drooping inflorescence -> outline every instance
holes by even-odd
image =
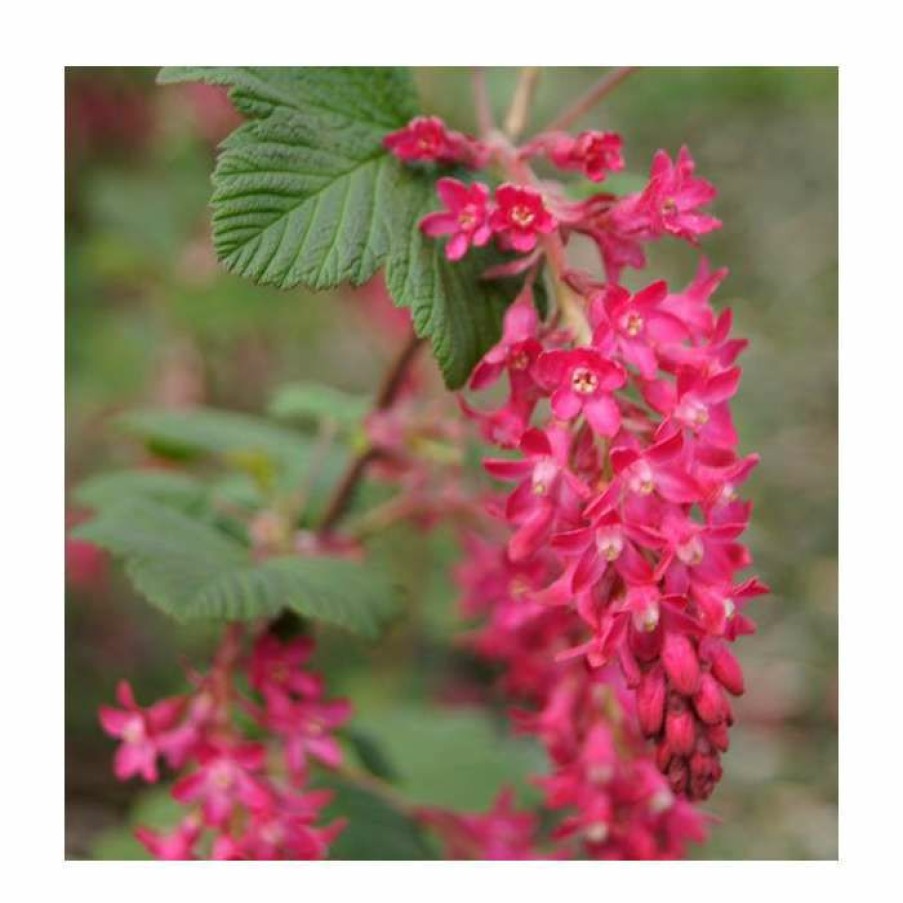
[[[158,782],[160,761],[179,776],[171,788],[172,797],[186,809],[183,819],[167,834],[139,826],[135,835],[156,859],[322,859],[344,825],[340,820],[324,827],[316,824],[332,793],[309,787],[311,760],[328,769],[340,765],[343,753],[332,732],[350,718],[351,708],[345,700],[325,700],[322,678],[302,668],[313,651],[313,642],[305,636],[284,642],[265,631],[258,636],[249,655],[243,654],[239,636],[233,629],[226,634],[209,674],[192,676],[193,690],[187,694],[161,700],[144,709],[138,705],[127,681],[120,682],[116,695],[121,708],[102,707],[99,718],[105,731],[120,741],[113,770],[121,781],[137,775],[149,783]],[[242,716],[256,726],[259,739],[250,739],[242,723]],[[245,675],[252,692],[241,692],[235,680],[240,673]]]
[[[447,212],[425,218],[422,227],[429,236],[452,235],[445,252],[451,260],[494,237],[500,249],[525,254],[524,265],[507,264],[506,273],[528,271],[525,288],[506,315],[502,340],[486,354],[471,376],[470,389],[483,391],[507,374],[505,403],[487,411],[462,398],[462,408],[486,440],[507,452],[484,460],[485,471],[515,488],[492,496],[486,507],[505,527],[464,537],[465,560],[459,572],[464,614],[485,621],[468,642],[481,656],[504,665],[503,688],[526,707],[514,711],[515,726],[540,738],[548,753],[553,773],[541,780],[548,808],[565,811],[556,834],[567,850],[604,858],[649,858],[680,855],[686,841],[703,837],[705,821],[690,803],[708,798],[720,778],[733,715],[729,698],[743,693],[743,672],[728,646],[755,627],[743,610],[748,599],[768,591],[756,578],[741,576],[752,560],[741,539],[751,509],[737,491],[759,459],[740,455],[729,404],[741,377],[736,361],[747,343],[731,336],[731,312],[715,313],[709,299],[726,274],[701,260],[696,278],[681,292],[658,280],[633,293],[619,283],[624,269],[645,267],[644,244],[668,235],[695,243],[721,223],[702,209],[716,195],[713,186],[696,176],[686,147],[673,159],[659,150],[643,190],[623,197],[601,192],[581,201],[569,200],[560,184],[536,180],[527,162],[536,155],[597,182],[623,167],[622,140],[612,133],[584,132],[574,138],[558,133],[537,136],[519,151],[497,136],[471,155],[496,165],[505,180],[493,193],[487,184],[439,180]],[[598,274],[569,267],[563,251],[574,232],[593,239],[601,260]],[[544,323],[538,314],[531,287],[545,266],[557,291],[558,307]],[[479,204],[449,203],[451,184],[456,198],[479,197]],[[470,222],[479,221],[479,241],[468,241]]]

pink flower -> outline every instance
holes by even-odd
[[[441,178],[436,183],[437,192],[447,211],[429,214],[420,221],[420,229],[430,237],[452,235],[445,248],[446,257],[454,262],[463,257],[471,245],[479,247],[487,243],[492,233],[489,223],[489,211],[488,206],[489,190],[486,185],[476,182],[468,186],[454,178]]]
[[[626,383],[626,374],[620,365],[604,357],[591,348],[577,348],[572,350],[554,350],[543,353],[535,365],[534,372],[537,381],[545,388],[552,391],[551,404],[555,416],[563,420],[572,420],[583,412],[595,432],[602,436],[611,437],[617,432],[620,424],[620,412],[610,393]]]
[[[512,248],[520,252],[528,252],[533,250],[537,243],[539,236],[551,233],[557,226],[556,220],[545,208],[542,196],[532,188],[505,183],[496,189],[495,196],[497,207],[490,215],[490,225],[504,246]]]
[[[454,859],[519,860],[540,858],[535,850],[535,838],[538,828],[538,819],[531,812],[517,812],[514,807],[513,792],[508,788],[500,792],[489,811],[485,814],[469,813],[460,814],[438,809],[423,809],[418,816],[422,822],[436,829],[445,842],[449,857]]]
[[[488,150],[481,144],[473,139],[458,132],[449,130],[440,118],[432,116],[418,116],[411,120],[405,127],[389,134],[383,140],[383,145],[401,160],[408,163],[417,162],[461,163],[465,165],[477,167],[484,165],[488,157]]]
[[[581,170],[592,182],[602,182],[608,173],[622,170],[625,164],[622,154],[623,140],[619,134],[595,131],[583,131],[576,138],[560,133],[547,137],[544,143],[549,157],[555,165],[562,169],[571,170]]]
[[[667,417],[674,423],[698,436],[703,443],[726,449],[734,448],[737,444],[737,437],[727,402],[736,393],[741,372],[738,367],[707,376],[686,367],[678,373],[676,383],[663,380],[653,380],[643,385],[642,390],[645,398],[651,407]]]
[[[314,675],[304,671],[301,666],[306,663],[312,653],[314,644],[310,638],[302,636],[284,643],[271,633],[263,632],[254,644],[249,670],[250,684],[264,696],[289,692],[302,697],[319,697],[322,692],[322,680]]]
[[[677,317],[662,310],[661,306],[667,294],[667,284],[660,280],[633,295],[621,286],[611,285],[595,295],[591,308],[591,322],[595,327],[593,343],[596,348],[613,357],[619,355],[625,363],[635,367],[644,378],[652,379],[658,368],[658,350],[660,346],[678,343],[688,337],[688,329]]]
[[[213,827],[224,827],[235,809],[240,806],[251,810],[263,808],[269,804],[272,793],[263,780],[255,775],[264,768],[266,753],[265,747],[257,743],[244,743],[232,746],[221,743],[205,747],[199,752],[200,768],[177,781],[172,790],[173,798],[182,803],[201,803],[204,823]]]
[[[427,116],[417,116],[404,127],[386,136],[383,140],[383,145],[404,162],[423,161],[454,160],[456,156],[455,144],[441,119],[437,117]]]
[[[650,181],[641,194],[624,199],[617,207],[615,217],[626,231],[647,231],[654,235],[670,234],[694,242],[698,237],[722,226],[719,219],[699,212],[699,208],[713,200],[717,192],[711,184],[694,176],[695,165],[686,147],[682,147],[675,162],[662,149],[655,154],[650,172]]]
[[[351,715],[351,707],[345,699],[329,702],[314,700],[297,701],[283,694],[274,694],[267,699],[265,711],[260,720],[266,728],[282,738],[284,743],[286,764],[292,777],[299,783],[306,778],[308,754],[331,769],[337,767],[342,761],[341,747],[329,732],[345,723]]]
[[[170,734],[176,726],[184,709],[185,699],[178,697],[161,700],[144,710],[137,703],[130,685],[125,681],[120,681],[117,687],[116,696],[123,709],[101,706],[99,713],[101,725],[106,733],[123,741],[115,755],[114,772],[119,781],[138,775],[148,782],[156,782],[158,778],[157,757],[167,753]]]
[[[188,815],[171,833],[156,832],[144,827],[138,827],[135,831],[135,836],[156,859],[163,860],[189,860],[196,859],[194,849],[202,833],[203,829],[201,821],[195,815]]]

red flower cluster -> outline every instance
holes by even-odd
[[[525,295],[509,312],[503,339],[472,376],[476,386],[487,385],[487,367],[497,379],[502,360],[511,374],[509,399],[501,409],[486,414],[467,408],[489,438],[519,451],[519,457],[486,460],[489,474],[518,484],[498,510],[512,529],[504,560],[510,581],[517,577],[518,597],[542,608],[563,609],[572,615],[568,628],[557,632],[549,659],[584,657],[592,669],[618,661],[627,685],[635,691],[639,727],[657,743],[657,762],[676,792],[693,799],[707,798],[721,774],[720,753],[727,749],[731,710],[725,693],[743,692],[740,670],[725,644],[754,627],[741,610],[746,600],[767,590],[755,578],[737,582],[737,574],[751,563],[747,549],[737,541],[747,524],[751,506],[737,499],[736,490],[757,462],[756,456],[739,457],[728,402],[736,390],[740,372],[734,362],[745,343],[728,339],[730,316],[700,317],[698,286],[673,295],[659,282],[634,295],[617,285],[598,285],[576,276],[572,283],[585,286],[592,339],[588,346],[563,346],[561,333],[544,332],[530,312],[532,301]],[[540,399],[548,398],[554,419],[544,427],[530,425]],[[525,334],[524,323],[533,321],[534,332]]]
[[[484,389],[508,373],[508,399],[490,412],[461,403],[487,440],[516,454],[484,461],[489,475],[516,485],[506,496],[492,496],[487,508],[508,526],[507,537],[466,537],[467,560],[460,572],[465,614],[487,619],[470,643],[478,653],[505,666],[504,688],[528,707],[514,715],[518,728],[540,737],[554,770],[542,781],[548,808],[566,812],[555,833],[565,851],[603,858],[653,858],[680,855],[687,841],[703,838],[703,819],[689,803],[707,798],[720,778],[733,717],[729,697],[743,692],[742,672],[728,645],[755,627],[742,610],[747,600],[768,590],[756,578],[739,578],[752,559],[740,540],[751,510],[736,492],[757,462],[757,455],[740,456],[729,406],[741,374],[735,362],[747,343],[730,337],[731,312],[715,315],[708,301],[726,271],[710,272],[704,261],[694,282],[681,293],[658,281],[633,294],[618,283],[624,266],[644,267],[643,244],[669,234],[693,243],[721,223],[700,209],[716,195],[711,185],[695,176],[693,161],[685,147],[674,161],[660,150],[643,191],[622,198],[604,193],[573,203],[552,185],[505,184],[496,191],[497,210],[488,209],[489,188],[457,186],[462,202],[422,223],[427,235],[453,234],[448,256],[454,259],[495,232],[509,250],[533,252],[539,235],[554,232],[562,248],[571,232],[583,233],[595,241],[606,281],[548,260],[566,297],[559,299],[568,329],[539,322],[529,286],[507,312],[502,338],[472,373],[471,389]],[[562,170],[580,170],[594,182],[623,167],[620,137],[601,133],[541,135],[518,152],[501,145],[491,150],[510,171],[532,177],[520,161],[541,153]],[[532,219],[518,232],[526,197]],[[461,217],[480,226],[466,235]],[[643,738],[653,741],[654,755],[649,757]]]
[[[342,752],[331,731],[345,723],[351,714],[347,701],[325,701],[321,678],[302,669],[314,648],[307,637],[283,642],[267,632],[259,635],[248,661],[242,660],[237,634],[228,631],[209,675],[192,677],[196,688],[189,694],[162,700],[146,708],[139,707],[127,682],[121,682],[116,695],[122,708],[101,707],[100,722],[106,732],[121,741],[115,760],[115,775],[122,781],[136,775],[151,783],[159,779],[158,760],[162,759],[173,770],[185,772],[173,785],[172,796],[187,809],[185,817],[171,832],[163,834],[140,827],[135,835],[157,859],[196,859],[203,844],[206,859],[324,859],[330,843],[344,827],[341,821],[321,828],[314,825],[331,796],[328,791],[307,789],[310,758],[331,769],[341,764]],[[234,717],[240,709],[270,738],[268,743],[247,740]],[[238,670],[245,670],[254,695],[242,694],[233,680]]]
[[[478,182],[468,186],[453,178],[442,178],[437,181],[437,191],[447,210],[426,215],[420,223],[423,232],[430,237],[452,235],[446,246],[446,255],[449,260],[458,260],[473,246],[484,246],[494,234],[500,247],[528,253],[534,249],[540,236],[552,232],[558,223],[545,207],[540,193],[528,187],[505,184],[496,189],[494,203],[490,202],[488,186]]]

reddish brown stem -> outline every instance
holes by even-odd
[[[329,533],[341,518],[349,506],[355,491],[368,466],[379,454],[375,448],[368,447],[352,460],[336,487],[328,504],[320,525],[320,532]],[[374,400],[374,410],[384,410],[392,406],[404,382],[404,380],[423,340],[412,333],[409,339],[398,355],[386,374]]]
[[[620,84],[639,67],[621,67],[609,73],[592,86],[568,108],[541,130],[543,132],[565,130],[614,90]]]

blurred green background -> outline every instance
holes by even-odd
[[[738,646],[749,690],[739,702],[724,782],[705,808],[721,820],[695,858],[837,858],[837,72],[833,69],[777,68],[647,69],[635,74],[581,124],[623,133],[628,169],[622,188],[641,183],[654,150],[689,144],[700,173],[721,191],[714,210],[726,226],[704,242],[705,255],[732,272],[714,301],[734,308],[737,333],[751,339],[736,414],[744,451],[759,451],[763,462],[747,487],[756,507],[748,537],[761,575],[775,590],[752,608],[761,632]],[[216,145],[237,123],[223,92],[203,86],[155,87],[153,69],[68,69],[66,76],[66,228],[67,522],[86,515],[71,498],[71,489],[89,474],[142,462],[142,450],[110,425],[116,415],[135,406],[189,407],[202,404],[260,413],[281,383],[315,378],[346,390],[369,392],[404,335],[405,316],[389,309],[379,286],[320,296],[258,288],[219,270],[211,251],[206,205]],[[500,783],[543,768],[537,749],[501,735],[495,721],[467,702],[485,676],[450,645],[457,624],[449,572],[457,552],[450,536],[395,529],[382,540],[412,598],[406,618],[376,647],[327,631],[316,660],[336,692],[351,695],[359,712],[357,723],[384,743],[406,791],[418,800],[475,808],[485,807]],[[114,781],[110,769],[113,746],[96,725],[97,706],[111,700],[118,677],[131,679],[142,702],[181,688],[184,662],[202,663],[215,631],[178,628],[135,596],[117,569],[84,545],[67,543],[67,644],[66,687],[67,855],[76,858],[135,856],[123,824],[161,808],[161,795]],[[425,107],[460,128],[473,129],[467,69],[416,71]],[[530,125],[539,128],[601,73],[591,69],[546,69],[541,76]],[[692,249],[671,242],[650,254],[650,271],[679,286],[690,279],[697,263]],[[489,84],[497,115],[504,111],[517,72],[490,69]],[[424,367],[428,389],[441,392],[431,364]]]

